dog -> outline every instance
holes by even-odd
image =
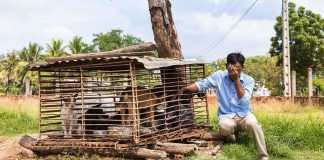
[[[97,105],[92,107],[87,110],[84,115],[85,133],[86,135],[92,134],[97,130],[107,130],[108,128],[107,123],[109,116],[104,113],[102,109],[99,108],[101,104],[99,104]],[[82,115],[78,120],[78,124],[81,124],[82,122]]]
[[[72,132],[73,128],[76,124],[74,119],[75,119],[74,113],[73,110],[75,106],[76,99],[78,95],[79,94],[75,94],[71,96],[70,97],[63,100],[63,107],[62,105],[60,116],[63,130],[63,134],[64,138],[71,138],[72,136]]]
[[[150,118],[150,123],[153,130],[156,130],[155,121],[155,112],[164,112],[166,105],[163,98],[161,98],[152,93],[150,89],[144,87],[138,86],[139,87],[135,87],[137,98],[140,117],[141,121],[140,123],[145,122],[144,119],[146,119]],[[125,125],[131,125],[134,120],[133,117],[134,113],[133,102],[134,104],[132,92],[132,87],[127,87],[121,95],[122,95],[121,101],[119,102],[124,102],[120,105],[120,109],[122,124]]]

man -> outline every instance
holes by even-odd
[[[209,88],[215,88],[217,91],[218,107],[218,122],[219,130],[218,134],[228,142],[235,142],[237,137],[234,135],[241,131],[245,131],[254,138],[256,145],[259,159],[264,160],[268,159],[268,156],[265,143],[263,131],[261,126],[254,115],[251,110],[250,100],[252,95],[252,91],[254,86],[254,79],[251,77],[241,72],[244,66],[245,57],[240,53],[232,53],[227,56],[227,65],[226,63],[227,70],[223,71],[217,71],[210,76],[202,80],[183,88],[182,91],[195,92],[199,91],[203,91]]]

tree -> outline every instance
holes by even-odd
[[[303,7],[299,7],[297,10],[295,4],[290,2],[289,5],[289,15],[290,45],[291,69],[296,71],[298,76],[307,76],[307,68],[312,68],[315,73],[320,71],[324,69],[324,31],[324,19],[318,14],[316,14],[309,10],[307,10]],[[269,51],[272,56],[278,56],[281,63],[282,63],[282,17],[278,15],[277,22],[274,27],[276,34],[275,36],[271,38],[271,47]]]
[[[81,52],[82,48],[82,37],[74,36],[72,40],[71,42],[70,40],[68,47],[70,50],[72,54],[79,54],[83,52]]]
[[[83,42],[82,41],[82,37],[76,36],[74,36],[72,40],[72,41],[69,42],[68,48],[70,49],[72,55],[73,54],[90,53],[95,52],[95,47],[94,45],[90,45]]]
[[[226,68],[226,59],[218,59],[218,60],[208,63],[205,67],[206,72],[206,76],[208,76],[214,73],[215,71],[220,70],[225,70]]]
[[[0,64],[1,62],[1,70],[4,70],[6,75],[7,81],[5,93],[7,95],[11,84],[12,82],[11,78],[13,74],[14,70],[18,64],[19,63],[18,52],[14,50],[15,51],[8,52],[5,57],[2,58]]]
[[[282,69],[278,66],[276,65],[278,60],[278,58],[277,57],[263,56],[256,56],[252,57],[247,57],[245,61],[243,72],[253,77],[255,81],[256,84],[263,85],[271,90],[273,96],[274,95],[282,95],[282,87],[281,83],[282,77]]]
[[[120,48],[127,47],[133,45],[137,45],[143,43],[143,40],[140,39],[131,35],[122,35],[122,30],[116,29],[114,29],[109,32],[105,33],[94,34],[93,44],[97,47],[99,51],[103,52],[104,51],[109,51],[114,50]]]
[[[42,47],[36,43],[29,43],[28,48],[26,47],[25,46],[19,54],[19,57],[22,62],[26,62],[22,69],[19,73],[20,80],[19,78],[18,85],[16,86],[20,87],[23,83],[23,81],[28,71],[29,66],[33,63],[39,61],[43,59],[44,57],[41,53],[41,52],[43,49],[43,47]]]
[[[67,47],[65,46],[63,46],[63,41],[61,40],[55,40],[53,39],[51,43],[52,44],[46,44],[47,48],[47,52],[48,52],[47,56],[50,57],[55,57],[66,56],[67,54],[64,49]]]

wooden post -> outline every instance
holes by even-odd
[[[292,90],[291,94],[292,93],[291,95],[292,99],[291,97],[292,102],[294,102],[294,98],[296,95],[296,71],[292,71],[291,76],[292,80],[291,78],[292,86]]]
[[[310,105],[312,103],[311,98],[313,94],[313,90],[312,77],[312,69],[310,68],[306,69],[308,70],[308,100]]]
[[[26,80],[25,85],[26,83],[25,95],[26,97],[30,96],[30,83],[31,85],[30,81],[30,77],[28,76],[27,75]]]

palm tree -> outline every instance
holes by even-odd
[[[84,49],[84,43],[82,41],[82,37],[74,36],[72,40],[73,41],[70,41],[68,46],[72,54],[78,54],[82,53],[83,47]]]
[[[65,46],[63,46],[63,41],[61,40],[55,40],[53,39],[51,44],[46,44],[48,53],[47,56],[50,57],[58,57],[67,55],[67,53],[63,50],[67,47]]]
[[[15,51],[8,52],[1,60],[1,70],[4,70],[6,72],[7,84],[5,92],[6,96],[8,93],[11,81],[11,77],[14,71],[14,70],[18,64],[19,63],[18,52],[14,50]]]
[[[18,82],[18,87],[20,87],[23,83],[23,81],[28,71],[29,66],[33,63],[39,61],[43,59],[44,57],[41,53],[41,52],[43,49],[43,47],[42,47],[36,43],[29,43],[28,48],[24,47],[20,53],[19,56],[21,61],[26,62],[27,62],[26,64],[20,72],[20,74],[19,72],[20,78]]]

